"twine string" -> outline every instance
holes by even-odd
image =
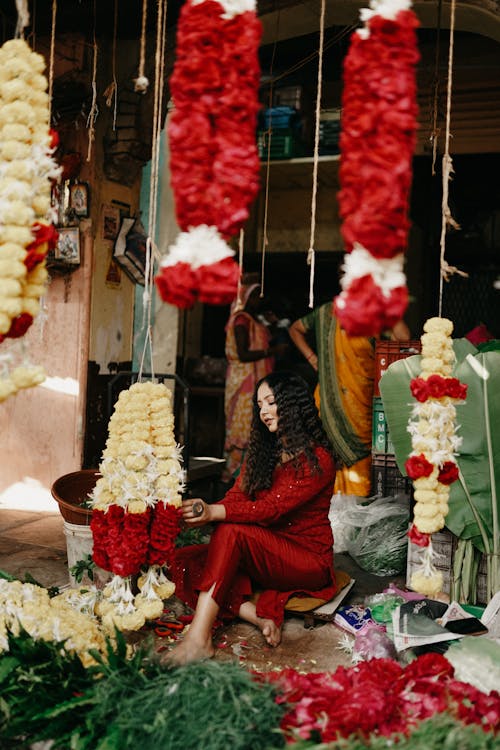
[[[152,321],[152,291],[154,283],[154,255],[158,252],[155,241],[157,226],[158,179],[161,136],[161,121],[164,81],[164,65],[166,38],[166,16],[167,4],[166,0],[158,0],[157,9],[157,17],[154,96],[153,117],[152,152],[149,192],[150,191],[148,223],[148,235],[146,244],[145,287],[143,297],[143,311],[144,317],[143,330],[146,326],[146,335],[139,370],[139,376],[142,376],[147,351],[149,352],[151,377],[154,378],[153,342]]]
[[[451,104],[453,69],[454,39],[456,0],[451,0],[450,35],[448,62],[447,98],[446,109],[445,148],[442,161],[442,218],[440,242],[440,269],[439,302],[438,315],[442,317],[443,291],[444,280],[448,281],[451,275],[457,273],[462,276],[467,277],[466,273],[447,263],[445,259],[446,241],[446,232],[449,225],[457,230],[461,228],[451,215],[449,204],[449,185],[453,171],[453,165],[449,150],[450,140]]]
[[[307,262],[310,266],[309,301],[309,307],[313,309],[314,303],[314,283],[315,261],[315,251],[314,249],[315,239],[317,197],[319,146],[320,122],[322,90],[322,72],[324,48],[325,0],[321,0],[320,30],[319,37],[317,91],[315,117],[315,132],[313,162],[313,179],[311,205],[310,240],[307,258]]]
[[[275,37],[274,40],[270,66],[270,74],[271,82],[269,90],[269,119],[268,126],[265,132],[267,135],[266,178],[265,185],[264,211],[262,246],[260,297],[264,297],[265,260],[266,250],[268,246],[267,226],[268,222],[269,189],[270,175],[271,150],[272,132],[272,114],[273,92],[273,82],[272,78],[277,47],[280,23],[280,11],[278,10],[276,21]]]
[[[16,0],[17,20],[15,32],[15,38],[24,37],[24,30],[30,23],[30,16],[28,8],[28,4],[27,0]]]
[[[54,72],[55,50],[56,25],[57,7],[57,0],[52,0],[51,27],[49,63],[49,72],[48,91],[49,105],[49,128],[51,124],[53,90]]]
[[[438,120],[439,92],[440,81],[439,76],[440,48],[441,25],[442,5],[442,0],[439,0],[437,10],[437,25],[436,48],[435,57],[434,80],[434,90],[432,112],[432,126],[430,138],[432,145],[432,161],[431,172],[432,176],[436,175],[435,167],[437,158],[438,139],[440,131],[437,124]]]
[[[91,159],[93,143],[95,139],[95,122],[98,114],[97,97],[97,65],[98,49],[96,37],[96,0],[94,0],[93,5],[93,57],[92,80],[92,93],[93,91],[91,108],[87,119],[88,139],[88,148],[86,161],[89,162]]]

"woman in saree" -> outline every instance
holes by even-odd
[[[253,408],[252,401],[256,383],[272,371],[274,364],[271,336],[268,328],[257,319],[260,306],[259,284],[255,283],[243,287],[226,326],[226,335],[225,352],[228,363],[225,388],[225,417],[226,427],[224,448],[226,459],[226,467],[222,480],[230,481],[239,469],[249,439]]]
[[[337,468],[335,492],[366,497],[371,493],[371,459],[373,392],[375,371],[375,339],[348,335],[335,318],[331,301],[313,310],[308,314],[293,323],[289,330],[291,339],[318,374],[318,385],[315,395],[324,427],[340,464]],[[404,321],[399,321],[390,334],[393,339],[407,340],[411,337]],[[307,340],[309,332],[315,332],[316,352],[312,349]]]

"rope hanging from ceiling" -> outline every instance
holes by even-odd
[[[442,216],[440,240],[440,273],[439,296],[439,316],[442,316],[443,290],[443,281],[448,281],[451,275],[456,274],[468,278],[468,274],[454,266],[450,266],[445,259],[446,245],[446,233],[449,226],[457,230],[461,228],[451,215],[449,204],[449,185],[453,171],[453,165],[450,150],[451,105],[453,73],[454,39],[456,4],[456,0],[451,0],[450,35],[448,61],[447,97],[446,106],[445,147],[442,162]]]
[[[314,303],[314,285],[315,263],[315,251],[314,247],[315,241],[317,189],[318,177],[319,145],[320,124],[322,89],[322,70],[323,64],[324,42],[325,12],[325,0],[321,0],[320,29],[319,39],[318,62],[317,93],[315,115],[315,133],[313,159],[313,178],[311,206],[310,238],[307,261],[311,268],[310,273],[309,296],[309,307],[313,309]]]
[[[142,378],[147,352],[149,353],[151,377],[154,377],[153,338],[152,327],[152,306],[153,298],[152,291],[154,280],[154,258],[159,256],[156,239],[157,235],[157,220],[159,169],[161,142],[162,110],[165,68],[164,68],[166,37],[167,0],[158,0],[157,7],[157,15],[154,94],[152,146],[152,152],[149,193],[148,235],[146,243],[145,284],[143,296],[143,327],[146,331],[146,335],[139,368],[139,379]]]
[[[95,122],[98,116],[97,93],[97,71],[98,49],[96,34],[96,0],[93,0],[93,41],[92,45],[93,51],[92,78],[92,99],[91,108],[87,119],[88,141],[87,162],[91,161],[93,144],[95,139]]]

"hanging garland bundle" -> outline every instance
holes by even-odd
[[[370,4],[371,10],[363,9],[360,15],[366,26],[354,33],[344,65],[344,80],[342,111],[339,211],[343,223],[341,229],[347,252],[341,284],[342,292],[334,301],[336,315],[347,332],[353,335],[376,335],[394,325],[402,316],[407,306],[408,296],[403,268],[404,254],[410,222],[407,215],[412,174],[411,167],[416,138],[417,114],[415,69],[418,58],[416,31],[418,21],[408,0],[374,0]]]
[[[255,136],[260,72],[258,58],[261,25],[256,16],[255,0],[187,0],[182,9],[177,30],[177,55],[170,85],[174,107],[169,126],[172,185],[175,197],[177,221],[182,231],[161,264],[155,283],[163,300],[182,308],[191,307],[197,299],[212,304],[229,304],[236,296],[239,272],[233,251],[225,241],[237,234],[249,216],[249,207],[258,193],[260,165]]]
[[[0,342],[22,337],[32,323],[40,308],[40,298],[44,293],[47,276],[45,261],[48,250],[55,246],[57,234],[51,222],[51,181],[58,177],[60,171],[52,157],[55,145],[55,135],[49,131],[49,103],[46,78],[43,74],[45,63],[42,56],[33,52],[23,39],[14,39],[6,42],[0,49]],[[6,356],[0,376],[0,402],[18,390],[41,383],[46,378],[40,368],[21,365],[8,373],[7,364],[10,358]]]
[[[48,83],[43,73],[45,65],[43,57],[32,51],[23,39],[8,40],[0,49],[0,274],[0,340],[20,337],[26,332],[39,310],[39,299],[43,294],[47,274],[44,261],[49,248],[54,247],[57,235],[51,222],[51,181],[60,173],[52,157],[55,144],[49,129],[49,101],[46,91]]]
[[[120,629],[138,629],[149,619],[160,616],[163,608],[162,600],[172,595],[175,588],[163,573],[163,567],[168,565],[174,550],[174,543],[180,527],[180,511],[183,477],[179,449],[175,441],[173,430],[174,423],[169,389],[163,384],[145,382],[134,384],[127,390],[121,392],[109,425],[109,434],[100,468],[101,476],[94,489],[91,528],[93,536],[93,559],[98,566],[115,574],[104,590],[105,600],[99,604],[99,612],[105,625],[113,623]],[[130,576],[139,574],[142,569],[144,573],[139,579],[140,593],[134,597],[130,588]]]
[[[415,492],[414,521],[409,533],[410,542],[422,548],[420,564],[411,579],[412,588],[421,593],[432,596],[441,591],[443,586],[442,574],[434,567],[431,534],[443,528],[448,510],[448,503],[451,484],[458,479],[459,472],[455,457],[462,440],[457,436],[456,413],[455,404],[466,399],[467,387],[456,378],[450,377],[455,359],[451,336],[453,329],[452,321],[442,318],[430,318],[424,325],[424,333],[421,338],[422,345],[421,376],[411,379],[410,386],[413,397],[417,400],[407,427],[412,439],[412,450],[405,465],[408,476],[412,479]]]

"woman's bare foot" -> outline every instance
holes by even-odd
[[[240,618],[258,627],[261,631],[268,644],[274,647],[279,645],[281,641],[282,629],[276,625],[272,619],[262,618],[257,616],[255,603],[253,601],[247,600],[240,605],[239,614]]]
[[[267,642],[270,646],[275,647],[281,643],[282,629],[275,624],[273,620],[260,618],[258,616],[256,625],[257,624]]]
[[[212,641],[199,641],[194,638],[189,638],[188,632],[183,640],[170,652],[160,660],[170,666],[179,666],[198,661],[203,661],[214,657],[215,652]]]

